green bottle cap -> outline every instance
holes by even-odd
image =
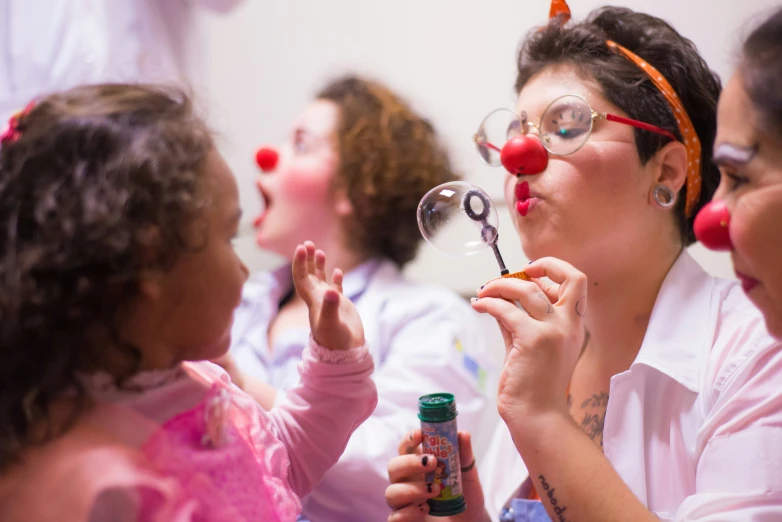
[[[453,395],[448,393],[433,393],[435,394],[424,395],[419,398],[419,412],[418,416],[421,421],[428,422],[446,422],[455,419],[457,415],[455,400]]]

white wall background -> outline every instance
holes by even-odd
[[[222,148],[238,178],[247,219],[239,243],[240,253],[254,271],[274,267],[280,260],[255,248],[249,224],[261,206],[252,183],[257,171],[252,158],[259,143],[275,143],[284,138],[296,116],[328,78],[353,70],[387,82],[434,122],[452,152],[453,160],[470,181],[486,189],[500,206],[502,170],[485,167],[472,146],[471,137],[486,112],[498,107],[512,107],[516,49],[522,36],[533,26],[545,23],[550,3],[542,0],[247,0],[227,16],[203,15],[207,78],[203,96],[211,123],[223,135]],[[708,63],[725,79],[731,74],[736,48],[755,18],[781,2],[777,0],[618,0],[614,3],[662,17],[695,42]],[[412,278],[446,284],[467,296],[498,272],[490,250],[466,259],[448,260],[424,244],[416,260],[406,270]],[[511,271],[526,264],[505,207],[500,207],[500,247]],[[695,246],[692,253],[713,275],[732,276],[729,259]],[[605,3],[597,0],[569,0],[574,19],[582,19],[589,11]]]

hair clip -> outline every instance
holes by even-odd
[[[21,133],[19,126],[21,119],[32,111],[35,106],[35,102],[31,102],[23,109],[12,115],[9,119],[7,127],[4,132],[0,136],[0,143],[4,144],[13,143],[20,137]]]

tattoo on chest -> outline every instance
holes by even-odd
[[[603,431],[608,401],[608,393],[602,392],[594,395],[581,403],[581,410],[584,411],[584,416],[581,422],[581,427],[588,436],[603,449]]]

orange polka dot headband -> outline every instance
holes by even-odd
[[[655,68],[636,54],[613,41],[607,40],[608,47],[635,63],[651,80],[667,101],[676,119],[687,155],[686,194],[685,212],[687,217],[692,216],[701,194],[701,144],[687,111],[673,88],[664,76]],[[552,0],[549,14],[550,20],[558,16],[563,24],[569,20],[571,16],[570,9],[565,0]]]

